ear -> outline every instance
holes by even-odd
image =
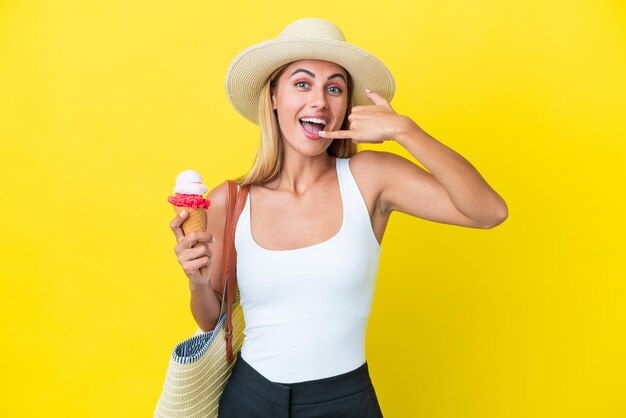
[[[277,109],[276,104],[276,97],[274,92],[271,92],[272,109],[275,110]]]

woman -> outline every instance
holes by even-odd
[[[244,344],[220,402],[220,417],[382,417],[364,355],[365,331],[370,312],[382,238],[391,212],[396,211],[438,222],[477,228],[492,228],[507,218],[507,205],[467,160],[426,133],[408,117],[397,114],[389,104],[394,91],[394,79],[383,64],[365,51],[346,43],[340,30],[332,23],[319,19],[302,19],[291,24],[275,39],[245,49],[230,65],[225,84],[232,105],[246,118],[261,125],[261,143],[253,169],[240,180],[240,185],[250,185],[248,198],[236,228],[237,277],[246,324]],[[221,184],[208,194],[213,206],[208,213],[207,231],[184,235],[180,227],[186,216],[175,218],[170,225],[178,241],[176,252],[190,283],[192,313],[202,330],[214,328],[220,310],[219,287],[209,277],[219,277],[227,191]],[[378,143],[394,139],[427,168],[427,172],[405,158],[389,153],[370,151],[356,152],[357,143]]]

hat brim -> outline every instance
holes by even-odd
[[[247,119],[255,124],[259,124],[258,106],[260,93],[264,84],[272,73],[281,66],[298,60],[315,59],[333,62],[345,68],[353,80],[352,106],[373,104],[365,95],[365,88],[374,91],[390,102],[395,92],[395,81],[387,67],[377,58],[363,50],[345,42],[329,39],[309,38],[271,39],[243,50],[231,63],[226,74],[225,85],[228,98],[235,109]]]

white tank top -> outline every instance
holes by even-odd
[[[250,226],[251,204],[249,196],[237,224],[235,239],[237,255],[237,278],[246,325],[241,355],[250,365],[270,381],[281,383],[294,383],[334,376],[356,369],[365,362],[365,334],[372,303],[379,262],[380,247],[373,232],[367,207],[349,168],[349,159],[336,158],[336,165],[343,208],[342,226],[337,234],[321,243],[293,250],[269,250],[261,247],[253,239]]]

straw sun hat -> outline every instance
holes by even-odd
[[[236,110],[250,121],[258,125],[258,112],[260,93],[269,76],[279,67],[297,60],[314,59],[332,62],[342,66],[350,75],[353,81],[352,106],[373,104],[365,95],[363,90],[368,89],[376,92],[389,101],[393,98],[395,83],[390,72],[382,62],[367,52],[346,42],[343,33],[336,25],[323,19],[305,18],[291,23],[274,39],[259,43],[244,50],[233,60],[228,69],[225,80],[225,85],[228,98]]]

